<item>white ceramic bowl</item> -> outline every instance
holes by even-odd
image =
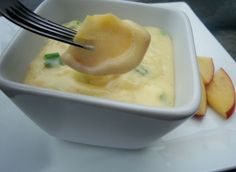
[[[122,1],[112,1],[96,0],[92,1],[80,0],[45,0],[36,11],[43,16],[59,23],[63,23],[75,19],[82,19],[89,14],[95,14],[111,12],[119,17],[133,20],[142,25],[158,26],[168,32],[173,41],[174,47],[175,75],[176,83],[176,94],[175,107],[171,108],[164,108],[150,107],[119,102],[77,94],[66,93],[27,85],[22,83],[26,73],[28,66],[35,56],[41,49],[46,39],[24,30],[20,31],[5,52],[0,62],[0,84],[2,89],[29,118],[51,135],[62,139],[77,142],[96,145],[120,148],[128,148],[132,149],[145,147],[158,138],[175,128],[193,115],[199,106],[201,93],[200,88],[199,75],[198,71],[191,27],[188,19],[184,13],[176,10],[160,8],[145,4]]]

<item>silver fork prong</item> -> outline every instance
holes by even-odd
[[[38,15],[30,10],[21,3],[22,2],[17,1],[16,6],[17,4],[18,9],[19,9],[23,12],[27,14],[27,15],[31,17],[35,20],[42,22],[45,26],[58,31],[62,31],[61,32],[69,34],[74,35],[77,33],[75,30],[70,29],[58,24],[44,18]]]
[[[47,27],[46,27],[37,21],[33,20],[26,14],[22,12],[15,7],[10,7],[10,10],[9,8],[7,12],[10,16],[11,15],[16,19],[20,21],[26,25],[28,25],[36,29],[38,29],[42,31],[43,31],[59,36],[66,38],[73,39],[74,35],[70,35],[56,31],[57,30],[53,30]]]
[[[40,17],[32,12],[26,7],[17,0],[9,0],[8,3],[2,3],[2,1],[0,1],[0,13],[4,16],[9,20],[18,25],[28,30],[37,34],[63,42],[83,48],[89,50],[93,50],[96,48],[92,45],[86,45],[78,43],[73,41],[74,35],[75,37],[76,32],[68,28],[66,28],[48,20]]]
[[[31,23],[31,25],[35,25],[35,27],[36,27],[47,30],[49,32],[54,33],[58,35],[62,35],[61,36],[73,39],[75,35],[74,33],[68,33],[67,31],[63,31],[63,29],[61,29],[55,28],[50,25],[48,25],[48,24],[44,22],[34,18],[29,15],[25,11],[20,9],[21,8],[17,8],[19,7],[15,5],[11,7],[10,8],[11,12],[16,14],[17,17],[22,21],[27,23]]]
[[[94,50],[94,46],[90,45],[88,45],[78,44],[71,39],[65,38],[54,34],[48,33],[48,32],[44,30],[40,30],[39,28],[35,28],[35,27],[33,24],[32,27],[30,23],[25,24],[15,18],[17,18],[14,13],[10,13],[10,15],[9,16],[9,11],[7,15],[7,13],[4,14],[5,16],[6,17],[11,21],[16,24],[28,30],[37,34],[39,34],[47,37],[53,39],[67,43],[75,46],[83,48],[89,50]]]

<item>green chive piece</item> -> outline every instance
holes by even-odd
[[[165,102],[167,98],[165,93],[161,93],[159,96],[159,99],[164,102]]]
[[[69,28],[72,29],[77,30],[78,29],[80,25],[80,21],[78,20],[75,20],[71,21],[67,23],[64,24],[64,26]]]
[[[60,55],[57,51],[56,53],[53,53],[45,54],[44,59],[45,57],[45,60],[53,59],[57,59],[61,56]]]
[[[135,70],[137,72],[141,75],[144,76],[148,74],[148,70],[142,66],[138,66]]]
[[[60,54],[56,52],[57,53],[53,53],[45,54],[44,57],[44,65],[46,68],[50,68],[57,67],[61,65],[64,65],[61,59]]]
[[[168,35],[167,34],[164,30],[160,30],[160,34],[164,36]]]

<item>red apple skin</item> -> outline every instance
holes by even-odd
[[[227,119],[231,117],[234,112],[236,104],[235,97],[234,100],[234,104],[226,113],[226,117]],[[235,95],[234,98],[236,95],[236,93]]]
[[[231,105],[230,105],[228,110],[225,112],[220,111],[222,112],[220,112],[216,109],[214,109],[218,107],[216,107],[214,108],[212,104],[212,108],[215,110],[222,116],[226,119],[227,119],[232,116],[235,109],[236,103],[236,95],[233,83],[230,77],[226,71],[222,68],[221,68],[216,72],[220,72],[219,71],[224,73],[224,74],[230,83],[230,87],[232,88],[233,92],[232,91],[233,95],[233,101]],[[207,87],[206,86],[207,90],[208,90],[209,88],[211,84],[211,81]],[[209,98],[208,100],[208,104],[211,105],[211,101],[210,103]],[[207,94],[207,97],[208,98],[208,97],[209,96]],[[214,80],[215,79],[211,80],[214,81]],[[210,99],[213,100],[215,99]],[[208,94],[208,91],[207,92],[207,93]]]

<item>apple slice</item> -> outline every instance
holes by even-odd
[[[206,57],[199,57],[197,58],[198,62],[200,71],[200,73],[203,79],[204,84],[206,85],[210,83],[214,75],[214,64],[212,58]]]
[[[222,116],[227,119],[228,118],[233,114],[235,106],[235,89],[231,79],[230,78],[223,68],[220,68],[215,74],[211,82],[210,82],[206,88],[207,97],[208,103],[212,108]]]
[[[207,107],[207,102],[206,93],[206,89],[204,83],[203,84],[203,80],[201,77],[201,87],[202,91],[201,96],[201,102],[198,110],[195,115],[195,116],[199,117],[203,117],[206,113]]]

